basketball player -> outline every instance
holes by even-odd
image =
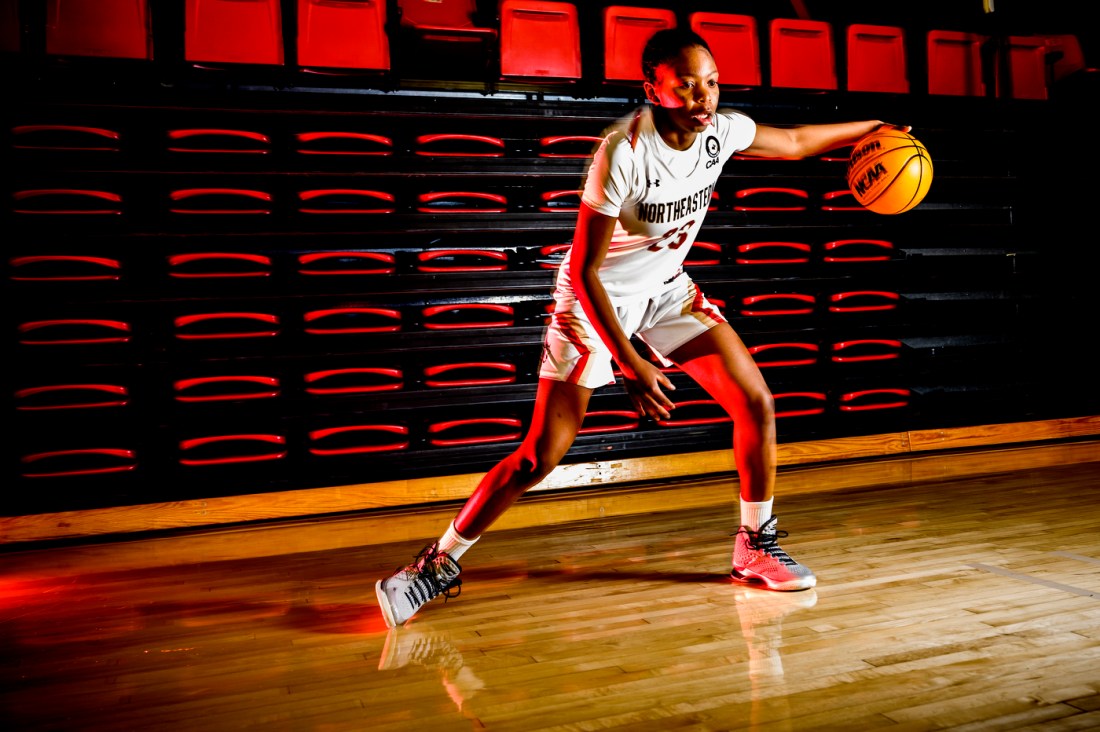
[[[657,32],[642,51],[646,105],[607,134],[590,164],[572,244],[559,267],[554,293],[555,309],[546,334],[532,421],[520,447],[486,474],[440,539],[423,550],[412,563],[375,584],[377,597],[387,626],[402,625],[427,602],[441,594],[453,598],[461,584],[458,560],[515,500],[556,468],[577,436],[594,388],[614,383],[612,361],[620,367],[626,391],[640,416],[667,419],[674,405],[667,393],[675,388],[669,379],[629,342],[635,334],[665,364],[676,364],[718,401],[733,419],[733,447],[740,484],[740,527],[735,534],[731,578],[782,592],[815,587],[816,575],[781,549],[772,506],[776,467],[776,431],[773,396],[741,339],[683,269],[683,262],[699,231],[724,163],[736,152],[776,158],[802,158],[850,144],[884,124],[874,120],[783,128],[759,125],[743,113],[719,109],[719,71],[704,39],[684,28]]]

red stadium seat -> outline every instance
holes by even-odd
[[[1051,81],[1057,82],[1081,72],[1096,73],[1097,69],[1087,64],[1080,41],[1076,34],[1056,34],[1045,36],[1048,49],[1047,54],[1051,64]]]
[[[832,26],[826,21],[780,18],[775,18],[770,24],[771,87],[822,90],[834,90],[838,88]]]
[[[1019,99],[1029,99],[1044,100],[1048,98],[1048,68],[1046,58],[1048,49],[1045,38],[1041,36],[1008,36],[1000,51],[1006,57],[998,61],[998,68],[1006,73],[1007,79],[998,75],[998,96]]]
[[[146,0],[55,0],[47,3],[46,36],[46,54],[141,59],[153,59],[153,49],[148,6]],[[17,3],[5,4],[16,8]]]
[[[487,80],[500,74],[495,70],[499,63],[498,30],[485,24],[480,18],[476,0],[397,0],[399,39],[395,44],[398,54],[396,61],[402,75],[423,78],[483,78]]]
[[[759,44],[756,21],[753,16],[736,14],[711,12],[694,12],[689,17],[690,27],[707,41],[717,64],[721,82],[724,87],[759,87],[762,83]]]
[[[650,37],[659,30],[675,27],[677,23],[674,10],[662,8],[614,5],[604,8],[604,81],[612,83],[636,83],[642,81],[641,54]]]
[[[5,2],[0,5],[0,52],[7,53],[18,53],[21,49],[21,27],[19,15],[19,2]]]
[[[503,0],[500,7],[500,72],[503,79],[548,80],[579,80],[582,75],[582,65],[577,7],[573,3],[542,0]]]
[[[927,32],[927,54],[928,94],[959,96],[985,96],[981,55],[981,49],[986,37],[976,33],[939,29],[934,29]]]
[[[335,2],[331,0],[298,0],[298,65],[308,69],[320,68],[389,71],[391,67],[388,35],[386,31],[386,0],[358,0],[354,2]]]
[[[415,32],[423,40],[454,42],[480,42],[497,37],[497,31],[493,28],[478,26],[476,21],[477,7],[476,0],[396,0],[400,11],[400,25]]]
[[[891,93],[908,93],[910,89],[907,71],[906,50],[904,31],[902,27],[860,24],[848,25],[846,50],[847,66],[847,87],[849,91],[861,91]]]
[[[184,43],[184,60],[194,63],[220,63],[278,65],[284,64],[281,12],[279,0],[186,0]]]

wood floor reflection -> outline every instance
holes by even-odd
[[[817,590],[780,594],[733,584],[726,577],[734,518],[726,508],[691,508],[488,533],[465,557],[461,595],[427,607],[404,628],[387,632],[375,603],[372,583],[421,549],[421,539],[237,559],[189,558],[186,537],[148,562],[135,562],[141,542],[1,554],[0,634],[5,662],[0,671],[0,706],[9,730],[597,730],[940,730],[1075,730],[1100,728],[1100,463],[1088,462],[993,475],[780,497],[775,505],[786,550],[818,572]],[[222,541],[264,542],[264,532],[226,533]],[[325,532],[325,521],[296,524],[295,532]]]

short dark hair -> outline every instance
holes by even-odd
[[[656,70],[659,65],[669,62],[679,55],[682,50],[694,46],[699,46],[710,52],[710,48],[706,41],[697,33],[687,28],[675,27],[658,31],[649,39],[644,48],[641,61],[643,76],[646,81],[652,83],[656,82]]]

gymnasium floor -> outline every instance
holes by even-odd
[[[1090,461],[781,497],[775,503],[786,550],[815,569],[821,581],[814,591],[775,594],[728,581],[732,503],[680,509],[674,503],[648,513],[490,532],[466,555],[461,595],[426,607],[405,627],[387,632],[375,604],[373,582],[418,552],[424,539],[372,542],[382,528],[370,518],[344,520],[338,531],[360,530],[364,543],[307,551],[279,550],[322,540],[333,524],[317,520],[271,528],[229,529],[134,541],[63,546],[0,554],[0,631],[6,662],[0,669],[0,708],[10,730],[459,730],[1073,730],[1100,729],[1100,462]]]

